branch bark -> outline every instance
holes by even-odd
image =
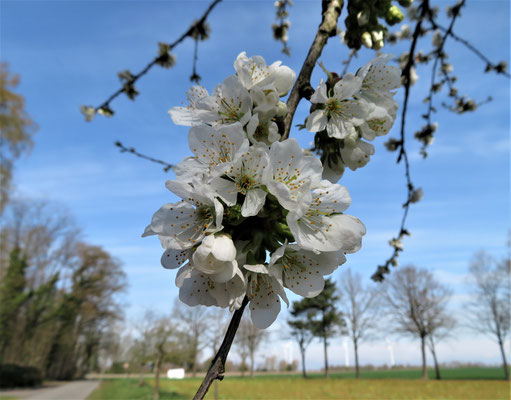
[[[329,38],[336,35],[337,31],[337,22],[341,12],[344,2],[343,0],[322,0],[323,17],[314,40],[309,50],[308,54],[288,99],[287,104],[288,113],[284,120],[284,132],[282,136],[282,140],[286,140],[289,136],[292,122],[298,105],[302,98],[310,98],[313,93],[313,89],[310,84],[310,77],[320,55]]]
[[[230,323],[223,341],[217,353],[213,359],[205,377],[193,399],[194,400],[202,400],[206,394],[213,381],[217,379],[222,380],[225,369],[226,360],[240,323],[245,308],[248,303],[248,297],[245,295],[241,307],[237,310],[234,313]]]

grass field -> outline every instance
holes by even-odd
[[[438,381],[434,380],[424,381],[417,379],[420,375],[420,371],[414,370],[390,371],[366,371],[360,380],[353,379],[351,373],[337,373],[327,380],[315,374],[309,379],[305,380],[295,375],[281,375],[257,376],[253,379],[240,377],[226,377],[219,385],[219,399],[241,399],[245,400],[262,399],[376,399],[380,400],[391,399],[439,399],[476,400],[510,399],[510,383],[500,380],[499,370],[491,368],[457,368],[443,371],[446,380]],[[107,400],[152,399],[152,380],[146,380],[146,385],[138,388],[136,379],[113,379],[103,381],[100,387],[90,396],[88,400]],[[192,399],[202,379],[197,378],[188,378],[181,381],[162,379],[160,392],[162,400]],[[213,399],[213,386],[205,399]]]

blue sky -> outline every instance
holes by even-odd
[[[138,317],[146,308],[169,311],[175,298],[174,273],[159,267],[161,249],[157,239],[139,237],[152,215],[162,204],[177,200],[164,186],[165,180],[173,178],[173,173],[165,173],[156,165],[119,152],[112,142],[118,140],[143,152],[175,164],[188,155],[187,128],[173,125],[166,111],[184,101],[190,82],[193,42],[186,41],[176,49],[177,64],[172,70],[154,69],[136,85],[141,93],[135,103],[122,96],[111,104],[117,115],[110,119],[100,117],[87,124],[78,110],[81,104],[97,105],[119,87],[116,73],[124,69],[139,70],[156,54],[158,41],[173,41],[208,7],[205,1],[1,1],[1,58],[22,78],[18,91],[26,97],[27,110],[40,127],[32,154],[16,163],[15,186],[19,195],[49,199],[67,207],[82,227],[85,240],[104,247],[123,262],[131,286],[124,299],[128,319]],[[413,182],[424,189],[424,199],[410,210],[408,228],[413,235],[406,239],[400,262],[430,269],[441,281],[454,287],[453,310],[470,294],[464,279],[471,256],[482,248],[497,256],[505,255],[509,218],[509,79],[484,72],[485,64],[460,45],[452,41],[447,48],[459,80],[460,91],[480,101],[492,95],[493,101],[471,114],[455,115],[442,108],[437,98],[439,129],[426,161],[417,154],[420,146],[412,137],[414,131],[420,129],[425,97],[430,79],[429,72],[419,69],[420,80],[412,89],[409,118],[407,122]],[[272,39],[270,26],[274,19],[273,1],[224,1],[214,10],[209,20],[212,30],[211,39],[200,44],[198,70],[208,91],[234,71],[232,64],[239,52],[262,56],[270,63],[278,59],[298,72],[320,21],[320,2],[297,1],[291,9],[290,58],[280,53],[280,44]],[[348,213],[360,218],[368,228],[361,252],[350,256],[347,265],[367,279],[392,251],[386,242],[397,233],[406,191],[402,165],[395,164],[395,156],[383,148],[384,139],[375,140],[376,153],[365,168],[347,172],[340,182],[349,188],[353,201]],[[468,39],[494,61],[509,60],[509,1],[469,1],[453,30]],[[461,330],[459,342],[444,345],[444,360],[499,362],[498,348],[482,338]],[[321,58],[328,69],[342,71],[341,63],[349,54],[338,38],[331,39]],[[384,363],[386,359],[386,344],[374,343],[361,353],[362,362]],[[418,363],[418,347],[401,338],[396,346],[404,346],[398,362]],[[373,56],[364,49],[350,67],[352,73]],[[312,134],[294,130],[293,134],[305,148],[313,139]],[[299,108],[294,122],[301,123],[307,114],[305,101]],[[383,50],[399,55],[405,47],[389,46]],[[323,77],[319,67],[312,77],[313,87]],[[342,354],[340,339],[334,345],[336,354]],[[311,367],[322,361],[311,353]],[[398,136],[399,120],[389,135]],[[442,12],[450,2],[437,2]],[[342,273],[342,268],[333,274],[336,280]],[[402,90],[395,97],[402,103]],[[333,356],[335,364],[345,359]],[[431,40],[426,39],[424,45],[427,51]]]

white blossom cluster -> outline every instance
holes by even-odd
[[[397,113],[398,105],[394,98],[395,90],[401,86],[401,71],[398,67],[385,65],[392,59],[392,55],[382,55],[377,57],[358,70],[356,74],[347,73],[333,84],[329,81],[320,83],[312,96],[311,101],[315,110],[308,116],[306,123],[306,129],[312,132],[320,132],[325,131],[328,137],[339,140],[339,157],[332,161],[325,163],[323,177],[333,182],[337,182],[343,174],[346,166],[353,170],[364,166],[369,162],[370,156],[374,154],[374,146],[366,141],[371,141],[377,136],[382,136],[387,134],[393,125]]]
[[[346,187],[325,179],[321,161],[311,153],[303,150],[295,139],[281,139],[279,125],[287,113],[286,104],[280,100],[292,88],[296,73],[278,61],[268,66],[260,56],[248,57],[242,52],[234,63],[235,75],[229,76],[209,94],[203,86],[193,86],[188,93],[189,106],[175,107],[168,112],[176,124],[190,126],[188,138],[192,156],[186,158],[175,167],[176,179],[167,181],[166,187],[181,198],[181,202],[165,204],[154,215],[143,236],[158,235],[164,251],[161,261],[166,269],[179,269],[176,278],[180,299],[190,306],[200,305],[239,308],[245,296],[250,300],[248,305],[254,325],[262,329],[272,324],[280,311],[282,301],[288,304],[285,288],[304,297],[316,297],[324,288],[324,278],[346,261],[345,254],[359,251],[365,228],[360,220],[344,213],[352,201]],[[395,84],[380,78],[388,76],[381,59],[359,70],[357,76],[345,75],[330,93],[322,82],[311,100],[318,108],[308,118],[307,127],[314,132],[325,128],[330,135],[352,141],[344,162],[355,167],[361,167],[358,152],[371,153],[362,138],[369,140],[386,133],[392,124],[396,111],[392,96],[387,93]]]

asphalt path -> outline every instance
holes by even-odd
[[[34,389],[24,389],[4,391],[0,391],[0,397],[12,397],[27,400],[86,400],[89,395],[99,386],[100,380],[81,380],[53,386]]]

